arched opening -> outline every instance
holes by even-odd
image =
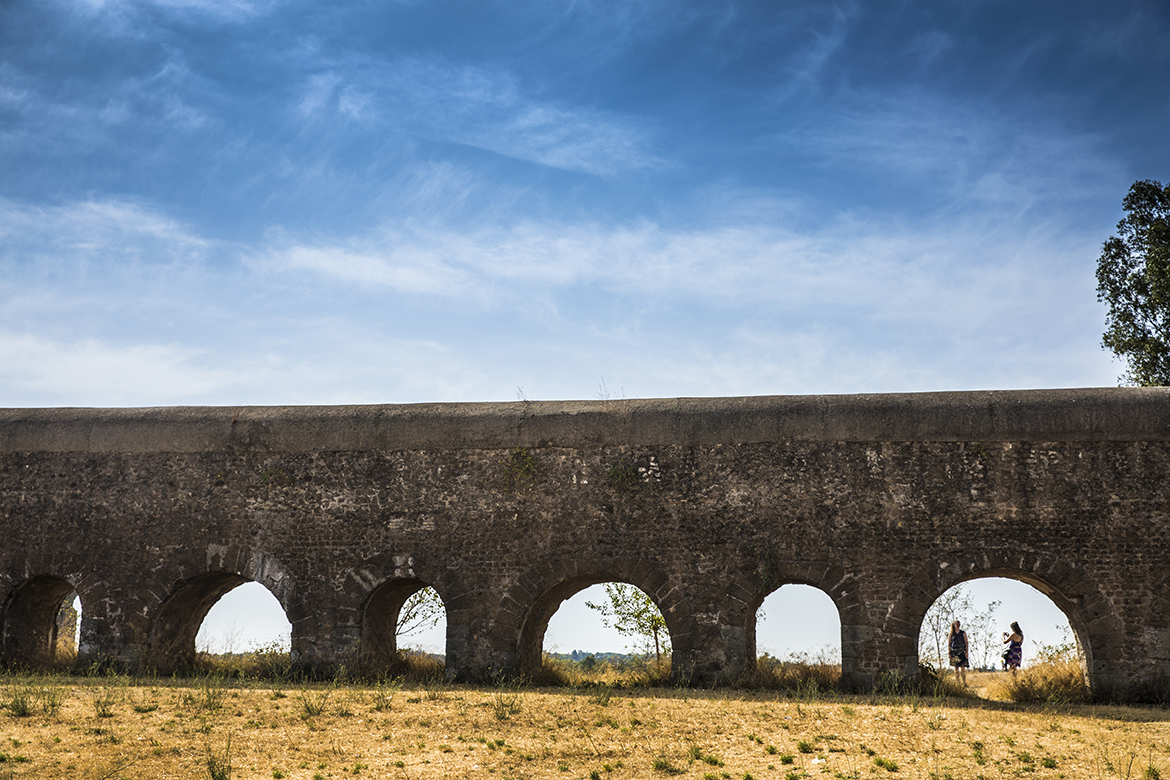
[[[226,594],[252,581],[240,575],[229,572],[211,572],[188,580],[180,581],[160,607],[152,627],[150,641],[143,658],[145,665],[167,673],[192,668],[197,660],[197,638],[211,610]],[[249,588],[238,598],[228,602],[228,610],[220,612],[212,623],[212,632],[205,635],[204,650],[222,653],[243,652],[247,649],[240,643],[243,628],[229,638],[233,626],[248,626],[254,618],[246,609],[257,606],[266,613],[265,625],[280,624],[273,620],[270,600],[275,601],[286,625],[288,622],[279,603],[263,585],[255,583],[264,593]],[[216,626],[225,627],[217,631]]]
[[[819,588],[801,583],[787,583],[761,597],[750,616],[747,634],[748,680],[752,685],[769,688],[798,688],[810,685],[825,688],[837,688],[842,678],[842,624],[839,609],[831,597]]]
[[[195,640],[197,654],[226,655],[262,651],[288,653],[291,648],[291,625],[279,601],[266,587],[256,581],[246,581],[227,592],[213,604],[202,621]]]
[[[673,648],[671,633],[666,614],[652,596],[632,583],[596,577],[576,577],[562,581],[541,595],[529,609],[520,634],[520,674],[535,678],[541,671],[545,650],[566,654],[574,661],[606,654],[655,663],[655,674],[669,673]],[[581,658],[571,658],[576,650]]]
[[[2,648],[0,655],[6,664],[39,667],[72,664],[76,657],[80,618],[80,600],[72,584],[63,579],[50,576],[37,576],[25,581],[14,590],[6,603],[3,615]]]
[[[783,585],[766,596],[754,613],[754,646],[756,659],[789,660],[839,665],[841,661],[841,619],[836,605],[828,595],[818,588],[808,585],[793,583]]]
[[[944,672],[953,668],[949,645],[950,627],[957,619],[966,638],[967,652],[967,684],[985,693],[994,690],[995,674],[1004,674],[1007,665],[1005,637],[1013,633],[1012,622],[1021,627],[1023,638],[1020,668],[1044,664],[1076,665],[1082,683],[1088,679],[1090,650],[1083,627],[1077,625],[1077,612],[1057,590],[1041,580],[1013,572],[984,572],[967,578],[943,592],[926,611],[919,628],[918,647],[920,662]]]
[[[445,605],[437,590],[419,579],[395,579],[378,586],[368,596],[362,610],[361,649],[361,665],[369,671],[392,668],[404,661],[413,672],[422,660],[441,667],[445,660],[447,619]]]

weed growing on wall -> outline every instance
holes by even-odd
[[[612,490],[620,495],[628,494],[635,490],[640,484],[639,474],[636,467],[625,462],[620,462],[606,471],[606,482]]]
[[[505,492],[511,493],[529,488],[535,483],[538,470],[538,462],[528,447],[518,446],[509,451],[503,462],[502,487]]]

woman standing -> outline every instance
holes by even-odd
[[[968,643],[965,631],[961,630],[959,620],[955,620],[951,626],[948,642],[950,665],[954,667],[957,680],[966,688],[966,670],[969,666],[968,653]]]
[[[1003,643],[1008,644],[1008,648],[1004,655],[1004,659],[1007,666],[1011,671],[1013,675],[1017,672],[1020,667],[1022,659],[1022,644],[1024,637],[1018,622],[1011,622],[1012,633],[1003,632]]]

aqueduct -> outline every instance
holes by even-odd
[[[840,613],[843,678],[862,688],[882,672],[916,673],[918,628],[929,605],[954,583],[981,576],[1015,577],[1042,589],[1065,612],[1084,652],[1090,683],[1100,691],[1170,676],[1170,488],[1170,389],[1112,389],[398,406],[0,410],[0,585],[3,657],[8,663],[35,664],[50,659],[56,606],[74,590],[83,602],[82,653],[168,669],[190,661],[199,624],[219,596],[244,581],[259,581],[276,595],[292,624],[292,652],[298,664],[329,667],[360,653],[392,653],[395,613],[412,591],[431,584],[447,605],[447,674],[468,681],[516,674],[537,664],[548,619],[562,601],[592,583],[621,580],[639,586],[659,604],[672,635],[674,672],[701,685],[731,680],[755,660],[755,609],[766,595],[787,582],[813,585],[829,595]]]

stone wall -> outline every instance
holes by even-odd
[[[671,630],[675,673],[702,684],[731,680],[754,660],[754,612],[767,594],[786,583],[808,583],[830,595],[841,616],[843,673],[848,684],[865,687],[881,672],[916,673],[918,629],[928,605],[951,585],[980,576],[1010,576],[1041,588],[1065,612],[1086,655],[1090,680],[1099,690],[1170,674],[1170,601],[1166,578],[1170,459],[1170,394],[1162,388],[817,397],[304,408],[93,410],[0,410],[0,594],[4,594],[3,654],[11,662],[39,662],[47,659],[57,607],[75,589],[83,603],[80,653],[172,669],[190,661],[199,625],[216,598],[244,581],[257,580],[276,594],[293,626],[293,652],[299,663],[325,666],[393,652],[392,617],[411,592],[427,584],[436,588],[448,609],[448,673],[469,680],[519,673],[538,663],[547,621],[565,598],[598,581],[629,581],[655,598]]]

